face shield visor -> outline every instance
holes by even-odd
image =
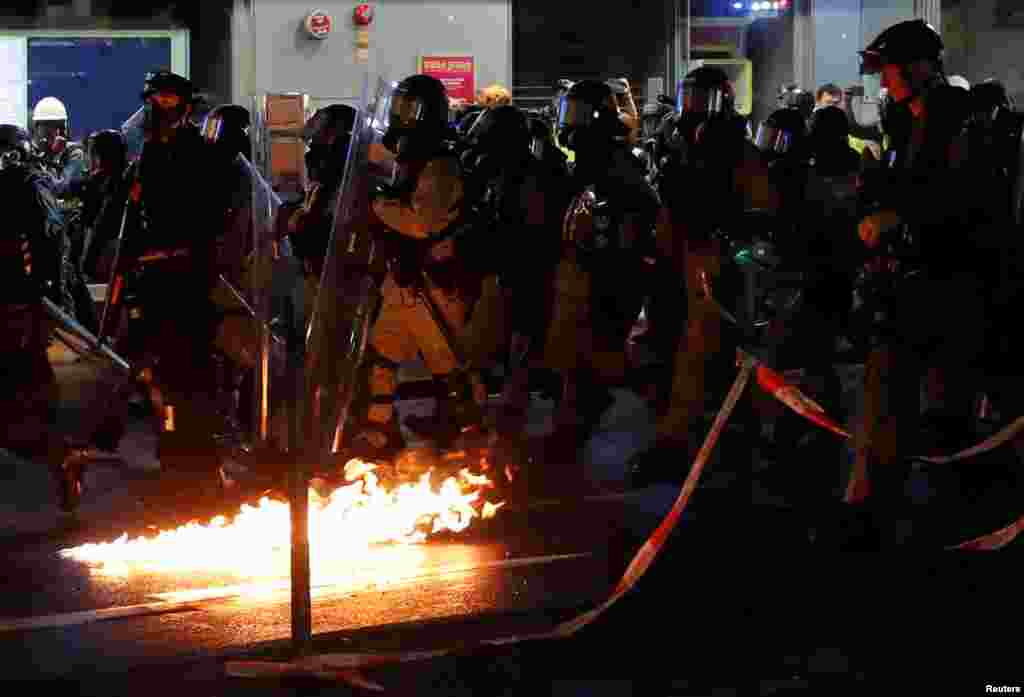
[[[415,128],[417,124],[422,118],[425,108],[423,101],[419,98],[405,95],[393,95],[389,98],[388,111],[388,127],[405,130]]]
[[[691,80],[683,80],[678,85],[676,97],[676,114],[696,114],[707,116],[724,113],[730,94],[726,89],[701,87]]]
[[[600,107],[574,96],[566,95],[559,100],[558,127],[560,131],[570,129],[580,129],[589,127],[595,124],[600,117]],[[617,112],[618,108],[614,98],[610,95],[603,106]]]
[[[791,151],[794,147],[797,137],[789,130],[770,125],[766,123],[761,123],[754,141],[755,146],[762,152],[770,155],[781,156]]]

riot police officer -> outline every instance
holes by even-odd
[[[341,180],[355,118],[355,110],[347,105],[337,104],[320,108],[307,122],[303,131],[306,144],[305,160],[308,182],[305,198],[301,206],[290,214],[288,222],[289,235],[298,256],[304,260],[308,274],[319,279],[330,233],[333,226],[333,208]]]
[[[936,30],[920,19],[889,26],[861,52],[863,73],[879,74],[893,102],[885,129],[889,142],[881,184],[873,189],[872,212],[861,220],[857,233],[868,249],[888,250],[900,261],[898,275],[891,279],[891,296],[883,305],[887,321],[877,328],[878,344],[868,357],[865,396],[867,440],[860,462],[870,487],[852,495],[856,501],[870,491],[874,511],[887,516],[899,515],[906,457],[916,450],[950,452],[970,444],[973,401],[978,382],[987,324],[984,273],[989,261],[976,243],[974,234],[989,215],[978,204],[978,194],[986,186],[967,165],[965,129],[969,115],[969,93],[948,85],[943,72],[943,43]],[[924,376],[930,406],[920,430],[920,384]]]
[[[697,450],[690,431],[700,426],[704,414],[705,398],[712,375],[720,375],[728,381],[734,374],[735,352],[723,348],[721,320],[713,304],[703,297],[701,275],[708,277],[714,289],[722,275],[719,230],[731,231],[741,224],[744,210],[777,210],[778,198],[761,155],[747,139],[748,123],[735,109],[735,97],[727,75],[719,68],[705,65],[690,72],[678,85],[675,123],[666,144],[672,150],[660,176],[663,207],[658,220],[659,284],[650,308],[662,318],[678,317],[675,334],[660,339],[665,352],[674,352],[672,372],[662,384],[671,385],[670,395],[663,395],[656,440],[652,447],[636,455],[631,462],[632,479],[637,485],[658,479],[678,480],[685,476],[684,461]],[[718,360],[720,370],[709,375]]]
[[[354,455],[373,458],[388,457],[405,446],[393,410],[399,363],[414,360],[418,352],[433,375],[438,398],[433,437],[438,448],[448,447],[465,428],[481,425],[480,393],[467,393],[468,377],[454,338],[464,330],[469,310],[479,293],[479,279],[458,255],[456,240],[465,218],[465,194],[460,163],[445,141],[449,135],[447,94],[441,82],[427,75],[413,75],[399,82],[386,102],[390,113],[383,143],[396,157],[395,187],[377,197],[372,206],[374,216],[383,226],[376,238],[381,256],[389,261],[381,290],[382,302],[370,339],[370,404],[364,423],[350,444]]]
[[[550,158],[561,154],[543,139],[548,129],[539,123],[532,132],[525,113],[510,105],[484,111],[468,135],[463,160],[470,200],[477,210],[477,228],[465,238],[464,252],[470,264],[486,273],[483,290],[467,331],[467,346],[477,365],[485,367],[495,358],[504,359],[507,352],[509,370],[504,391],[504,405],[498,425],[501,435],[520,436],[528,400],[529,367],[540,357],[551,305],[551,281],[560,253],[558,226],[568,193],[566,169],[553,167]]]
[[[127,150],[122,132],[115,130],[96,131],[87,138],[88,157],[90,168],[83,192],[83,205],[80,221],[82,236],[77,256],[80,273],[96,282],[107,282],[106,278],[100,279],[98,261],[111,242],[117,237],[126,193],[123,189],[124,176],[127,165]]]
[[[158,453],[163,469],[175,478],[185,477],[190,483],[181,482],[180,493],[184,495],[200,480],[200,494],[217,494],[221,464],[213,435],[219,424],[214,391],[216,383],[211,356],[216,315],[211,297],[217,274],[216,248],[231,200],[240,185],[232,164],[207,144],[190,118],[195,91],[189,80],[164,70],[147,75],[143,95],[144,107],[126,128],[141,128],[144,147],[131,175],[130,209],[117,266],[111,308],[122,302],[127,310],[127,323],[118,344],[137,366],[149,388],[159,425]]]
[[[555,306],[546,349],[546,362],[563,375],[563,393],[555,419],[555,430],[546,445],[543,459],[563,465],[576,461],[576,453],[611,402],[609,387],[623,382],[626,374],[625,342],[640,312],[644,289],[637,283],[623,283],[623,279],[638,278],[642,268],[642,251],[649,242],[658,205],[657,195],[645,179],[645,171],[626,142],[629,130],[622,120],[612,90],[606,83],[588,80],[574,83],[560,102],[559,143],[572,151],[575,159],[572,188],[575,193],[563,223],[563,257],[556,274]]]
[[[59,303],[61,215],[44,174],[32,164],[31,138],[27,131],[12,125],[0,125],[0,187],[7,205],[7,223],[0,238],[4,283],[2,308],[5,330],[0,337],[0,353],[5,367],[0,382],[0,416],[4,424],[0,432],[0,445],[27,459],[45,462],[49,467],[56,489],[58,505],[63,512],[72,512],[77,507],[81,491],[79,471],[63,467],[65,452],[63,439],[57,430],[56,413],[59,392],[54,373],[46,355],[50,326],[40,301],[43,296]]]

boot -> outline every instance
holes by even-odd
[[[405,442],[396,419],[392,417],[390,421],[380,424],[367,420],[354,435],[345,452],[344,457],[338,460],[356,458],[373,462],[383,462],[393,460],[406,446]]]
[[[435,396],[437,404],[432,415],[427,417],[411,416],[404,420],[405,426],[418,435],[434,441],[436,448],[440,450],[450,449],[463,433],[481,430],[483,425],[483,408],[474,400],[471,382],[468,375],[459,373],[443,378],[435,378]]]
[[[83,477],[88,451],[81,448],[69,448],[60,466],[53,468],[51,473],[53,477],[57,495],[58,508],[65,514],[75,514],[79,508],[83,491]]]

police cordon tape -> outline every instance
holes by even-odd
[[[757,365],[757,382],[764,390],[804,418],[846,439],[851,439],[851,434],[825,413],[823,408],[785,380],[783,375],[765,365],[760,359],[755,358]],[[1024,433],[1024,415],[976,445],[949,456],[910,456],[909,460],[934,465],[950,464],[986,453],[1013,440]],[[992,551],[1005,546],[1024,530],[1024,515],[1006,527],[991,533],[945,548],[949,550]],[[858,451],[844,497],[845,503],[855,503],[865,500],[870,492],[864,451]],[[708,277],[701,269],[699,275],[705,297],[723,318],[741,329],[747,328],[714,297]],[[741,349],[740,354],[749,355]]]
[[[758,359],[754,359],[757,364],[757,381],[760,386],[791,409],[812,422],[850,440],[851,435],[826,414],[823,408],[805,395],[796,387],[787,383],[781,374],[761,364]],[[937,465],[951,464],[988,452],[1018,437],[1024,430],[1024,417],[1021,417],[977,445],[949,456],[913,456],[911,460]],[[974,551],[993,551],[1004,547],[1024,531],[1024,515],[1009,525],[998,530],[945,548],[949,550]],[[858,502],[868,497],[869,490],[863,451],[858,453],[844,499],[848,503]]]
[[[230,661],[225,664],[226,674],[231,677],[262,678],[293,676],[316,677],[344,682],[355,688],[373,691],[386,691],[383,687],[367,678],[359,671],[465,653],[474,649],[518,643],[534,640],[564,639],[569,637],[593,622],[630,590],[647,571],[662,549],[669,536],[677,526],[712,452],[747,385],[757,363],[753,356],[742,354],[740,370],[701,447],[697,454],[674,505],[659,525],[634,556],[620,580],[608,598],[596,607],[545,632],[480,640],[453,647],[429,651],[389,652],[348,652],[313,655],[286,662],[246,661]]]

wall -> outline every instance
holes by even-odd
[[[672,30],[665,4],[652,0],[623,7],[605,3],[588,3],[584,12],[578,3],[544,0],[515,0],[513,4],[514,28],[514,85],[521,88],[516,98],[528,106],[535,106],[551,95],[555,82],[562,77],[575,80],[590,78],[603,80],[612,77],[628,77],[635,92],[643,93],[648,77],[666,77],[668,43],[672,40]]]
[[[776,108],[778,92],[781,86],[794,81],[794,18],[790,15],[772,19],[758,19],[749,26],[747,38],[748,56],[753,65],[753,108],[751,116],[752,124],[754,128]]]
[[[1024,68],[1019,57],[1024,53],[1024,26],[1006,27],[996,25],[996,10],[998,5],[1009,5],[991,0],[975,0],[971,2],[943,5],[944,26],[951,35],[953,45],[947,56],[947,73],[964,75],[972,84],[991,77],[1002,80],[1019,106],[1024,103]]]
[[[232,25],[239,33],[232,41],[231,54],[239,69],[234,81],[233,95],[248,104],[248,95],[257,92],[304,92],[323,100],[348,99],[359,96],[364,71],[355,64],[355,34],[350,20],[355,3],[348,0],[320,0],[303,3],[292,0],[248,0],[236,3]],[[376,15],[371,31],[370,73],[393,80],[416,73],[418,56],[431,52],[447,52],[474,55],[477,67],[476,80],[478,85],[510,81],[510,14],[508,0],[454,0],[426,3],[415,0],[379,0],[374,3]],[[331,35],[323,42],[308,38],[303,27],[304,16],[315,7],[330,13],[335,23]],[[249,16],[248,1],[255,4],[253,16]],[[252,63],[251,71],[246,69],[249,59]]]
[[[815,41],[814,84],[804,86],[813,90],[822,84],[833,83],[843,87],[860,82],[858,52],[863,46],[861,0],[814,0],[814,37]]]

